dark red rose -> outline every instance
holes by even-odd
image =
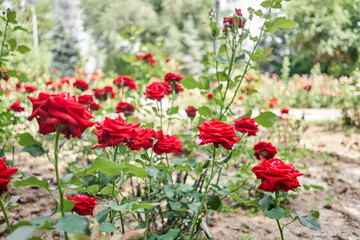
[[[169,58],[165,58],[164,61],[168,63],[169,62],[172,60]]]
[[[176,84],[175,82],[174,87],[175,85],[175,92],[177,93],[185,91],[184,90],[183,86],[180,84]]]
[[[74,84],[74,88],[75,87],[81,90],[81,91],[85,91],[89,88],[89,84],[83,80],[81,79],[77,79]]]
[[[153,147],[153,139],[155,132],[156,131],[148,127],[146,128],[136,128],[136,136],[128,141],[126,144],[127,147],[132,150],[141,150],[141,148],[148,149],[152,147]]]
[[[46,94],[41,92],[38,98],[32,97],[28,97],[33,105],[33,109],[32,114],[27,118],[31,121],[35,117],[39,125],[39,133],[45,135],[52,132],[56,132],[56,126],[61,126],[61,133],[65,135],[66,138],[75,137],[80,138],[85,129],[92,126],[94,123],[88,120],[93,117],[91,111],[87,111],[85,106],[77,102],[75,96],[71,97],[62,93],[58,94]]]
[[[93,212],[96,205],[97,205],[96,198],[96,197],[91,198],[85,195],[81,196],[82,195],[77,195],[73,198],[68,196],[68,200],[76,202],[72,210],[72,212],[76,212],[79,215],[89,215],[93,216]]]
[[[119,76],[112,82],[119,88],[123,87],[125,86],[133,90],[137,90],[137,86],[135,80],[129,77],[125,76]]]
[[[15,87],[18,92],[24,85],[24,83],[20,82],[18,82]]]
[[[258,179],[261,179],[261,183],[258,188],[265,191],[273,192],[281,190],[287,192],[290,190],[295,191],[294,189],[301,186],[298,181],[297,177],[304,175],[298,171],[292,164],[286,164],[281,160],[276,158],[267,160],[261,157],[261,162],[257,165],[252,168],[253,173],[255,174]]]
[[[152,54],[150,53],[146,53],[148,54],[140,55],[135,55],[135,56],[139,61],[140,59],[148,62],[151,66],[155,66],[156,62],[156,60],[154,59]]]
[[[236,133],[234,127],[234,125],[232,125],[215,120],[214,118],[212,122],[211,122],[205,119],[204,123],[196,128],[200,129],[199,130],[199,138],[203,141],[201,141],[200,145],[208,144],[209,143],[213,143],[217,149],[219,144],[223,146],[227,150],[231,149],[234,144],[241,140],[240,138],[237,138]]]
[[[197,117],[196,116],[197,109],[195,107],[191,106],[190,106],[185,110],[186,112],[188,117],[193,118]]]
[[[99,89],[95,88],[94,90],[93,88],[95,98],[101,100],[101,101],[105,101],[107,98],[108,92],[104,89]]]
[[[94,99],[93,95],[82,95],[78,96],[78,102],[85,105],[91,104],[94,100]]]
[[[15,174],[18,170],[17,168],[11,168],[7,167],[6,162],[6,158],[0,158],[0,197],[1,195],[1,194],[8,191],[8,190],[7,186],[10,181],[10,177]]]
[[[150,53],[146,53],[146,54],[142,56],[143,61],[144,60],[148,60],[153,58],[153,55]]]
[[[304,90],[308,91],[308,92],[312,89],[312,85],[311,84],[307,84],[304,88]]]
[[[289,113],[289,109],[283,108],[285,109],[281,109],[281,113],[284,114],[288,114]]]
[[[95,111],[98,110],[102,108],[101,105],[95,102],[91,102],[90,105],[90,109]]]
[[[132,104],[125,102],[119,102],[116,107],[116,113],[122,113],[120,112],[124,113],[125,116],[128,116],[132,114],[135,109],[135,108]]]
[[[148,60],[149,63],[153,68],[156,64],[156,60],[152,58]]]
[[[25,85],[25,87],[24,87],[26,92],[31,93],[37,90],[37,88],[30,85]]]
[[[241,9],[235,9],[236,15],[241,16],[242,16],[242,14]]]
[[[61,78],[60,79],[61,84],[68,83],[66,84],[70,85],[71,77],[67,76],[65,76]]]
[[[164,135],[161,129],[155,133],[155,137],[158,141],[157,142],[154,146],[153,148],[154,152],[158,155],[161,155],[165,153],[173,153],[177,152],[179,155],[182,150],[182,147],[181,142],[177,136],[169,135]]]
[[[53,80],[50,80],[44,83],[47,85],[51,85],[55,83]]]
[[[230,27],[228,28],[232,29],[236,27],[239,28],[243,28],[245,25],[245,18],[244,18],[240,16],[236,17],[230,16],[231,17],[226,17],[222,20],[226,30],[226,27]]]
[[[170,83],[173,82],[179,82],[185,77],[183,76],[178,73],[167,73],[164,77],[164,79],[165,81]]]
[[[147,86],[146,89],[145,95],[150,99],[156,99],[157,101],[161,101],[165,96],[171,94],[172,89],[168,82],[154,82],[153,83]]]
[[[19,102],[14,102],[16,103],[13,103],[10,107],[11,110],[16,112],[20,112],[24,111],[24,108],[20,106]]]
[[[111,98],[113,98],[117,95],[116,94],[112,87],[110,86],[105,86],[104,89],[109,95],[110,93]]]
[[[1,70],[0,71],[0,80],[3,79],[4,81],[8,81],[10,77],[7,75],[7,71]]]
[[[137,133],[136,130],[140,124],[127,123],[123,120],[120,115],[115,119],[111,119],[105,116],[105,120],[101,122],[96,122],[96,130],[91,131],[97,136],[99,144],[90,148],[95,148],[99,147],[103,148],[108,147],[112,147],[117,146],[120,142],[126,143],[130,140],[136,138]]]
[[[254,154],[256,158],[260,160],[260,157],[262,157],[266,159],[269,159],[274,158],[274,157],[277,153],[277,149],[270,143],[262,142],[258,142],[254,147],[255,154],[254,152]]]
[[[248,136],[255,136],[258,131],[258,125],[255,124],[255,120],[251,118],[243,118],[239,120],[234,120],[235,124],[235,127],[236,131],[243,133],[248,133]]]

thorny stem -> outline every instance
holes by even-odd
[[[146,215],[146,225],[145,229],[144,238],[146,240],[147,238],[147,233],[148,233],[150,213],[148,212],[151,210],[147,210]],[[150,198],[151,190],[151,177],[149,177],[149,182],[147,192],[148,190],[148,201],[151,202],[151,196]],[[144,149],[145,154],[146,156],[149,160],[149,168],[151,168],[151,160],[152,160],[149,156],[146,150]]]
[[[229,109],[235,99],[235,98],[243,80],[247,72],[247,70],[250,65],[251,60],[250,57],[247,63],[243,73],[234,93],[234,94],[229,104],[228,103],[223,113],[221,113],[220,117],[220,121],[221,119],[226,113]],[[264,22],[263,26],[262,26],[258,40],[255,45],[251,53],[251,55],[255,52],[258,46],[264,30],[265,26],[266,22],[267,24],[268,19],[267,18]],[[272,9],[272,5],[273,1],[271,1],[271,4],[268,13],[269,16],[270,14]]]
[[[277,223],[281,236],[281,240],[284,240],[283,231],[283,226],[282,228],[279,220],[280,219],[276,219]],[[280,204],[279,199],[279,193],[277,190],[275,193],[276,198],[275,199],[276,205],[278,208]]]
[[[0,203],[1,209],[3,213],[7,226],[7,230],[9,234],[13,231],[12,230],[9,220],[6,209],[5,208],[4,204],[2,200],[3,199],[0,199]]]
[[[61,126],[58,125],[56,128],[56,132],[54,148],[54,154],[55,164],[54,162],[56,175],[58,189],[60,201],[60,208],[62,217],[66,216],[65,215],[64,206],[63,192],[61,186],[61,180],[59,174],[58,160],[59,148],[59,141]],[[65,239],[68,240],[68,237],[66,231],[65,234]]]
[[[195,227],[197,224],[200,213],[205,201],[207,194],[208,189],[212,179],[214,176],[214,172],[216,153],[216,148],[214,144],[213,152],[212,165],[210,178],[208,180],[204,191],[200,205],[198,210],[196,214],[193,219],[191,230],[188,240],[191,240],[195,230]]]

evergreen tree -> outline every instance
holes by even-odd
[[[74,76],[74,67],[76,63],[80,60],[79,55],[79,51],[76,46],[77,42],[73,36],[65,32],[65,31],[61,23],[59,22],[54,27],[52,36],[53,44],[50,48],[52,55],[52,62],[51,67],[59,69],[60,76]]]

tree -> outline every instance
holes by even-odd
[[[65,32],[63,26],[58,22],[53,30],[52,39],[55,44],[50,47],[53,57],[53,59],[51,67],[59,69],[60,76],[74,76],[74,67],[76,63],[80,60],[79,55],[79,51],[76,47],[76,42],[75,38],[71,35]]]

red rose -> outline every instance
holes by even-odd
[[[188,117],[193,118],[195,118],[196,117],[196,113],[197,109],[195,107],[191,106],[190,106],[185,110],[186,112]]]
[[[7,71],[1,70],[0,73],[0,80],[3,79],[4,81],[8,81],[10,77],[7,75]]]
[[[288,114],[289,113],[289,109],[283,108],[285,109],[281,109],[281,113],[284,114]]]
[[[128,116],[132,114],[135,109],[135,107],[133,105],[126,102],[119,102],[116,107],[116,113],[122,113],[120,112],[124,113],[125,116]]]
[[[26,92],[31,93],[37,90],[37,88],[30,85],[25,85],[25,87],[24,87]]]
[[[212,122],[211,122],[205,119],[205,122],[201,125],[197,127],[199,130],[199,138],[203,141],[201,141],[200,145],[208,144],[209,143],[213,143],[217,149],[219,144],[223,146],[224,148],[228,150],[232,148],[232,146],[240,140],[240,138],[237,138],[234,127],[234,125],[232,125],[215,120],[214,118]]]
[[[74,84],[74,88],[75,87],[81,90],[81,91],[85,91],[89,88],[89,84],[83,80],[81,79],[77,79]]]
[[[284,122],[286,122],[286,118],[282,117],[284,116],[279,116],[279,118],[278,119]]]
[[[143,60],[148,62],[151,66],[155,66],[156,62],[156,60],[154,59],[152,54],[150,53],[148,53],[144,55],[135,55],[138,60],[142,59]]]
[[[67,76],[65,76],[61,78],[60,79],[61,84],[67,83],[69,86],[70,84],[71,77]]]
[[[129,77],[125,76],[119,76],[113,81],[114,85],[115,85],[119,88],[126,86],[133,90],[137,90],[137,86],[135,80]]]
[[[91,111],[87,111],[85,106],[77,102],[75,96],[71,97],[62,93],[58,94],[46,94],[41,92],[38,98],[32,97],[28,97],[33,105],[33,109],[32,114],[27,118],[31,121],[35,117],[39,125],[39,133],[45,135],[52,132],[56,132],[56,126],[59,125],[61,126],[61,133],[65,135],[67,139],[71,137],[76,137],[80,138],[85,129],[92,126],[94,123],[88,120],[93,117]]]
[[[93,88],[95,98],[100,100],[105,101],[107,98],[108,92],[104,89],[99,89],[95,88],[94,90]]]
[[[255,136],[258,131],[258,125],[255,124],[255,120],[250,118],[243,118],[239,120],[234,120],[235,124],[235,127],[236,131],[243,133],[248,133],[248,136]]]
[[[82,195],[77,195],[73,198],[68,196],[68,200],[76,202],[72,210],[72,212],[76,212],[79,215],[89,215],[93,216],[93,212],[96,205],[97,205],[96,198],[96,197],[91,198],[85,195],[81,196]]]
[[[44,83],[47,85],[51,85],[55,83],[53,80],[50,80]]]
[[[115,92],[111,86],[105,86],[104,89],[109,95],[110,93],[111,98],[114,98],[116,94],[115,93]]]
[[[24,108],[20,106],[19,102],[14,102],[16,103],[13,103],[10,107],[11,110],[16,112],[20,112],[24,111]]]
[[[78,102],[85,105],[91,104],[94,100],[93,95],[81,95],[79,96],[78,97]]]
[[[270,98],[270,103],[269,104],[270,108],[275,108],[277,104],[278,100],[278,98],[274,97],[271,99]]]
[[[183,86],[180,84],[174,84],[175,88],[175,92],[177,93],[185,91],[184,90]]]
[[[117,145],[122,142],[127,143],[130,139],[136,138],[136,134],[137,134],[136,130],[140,124],[126,123],[120,115],[115,119],[111,119],[105,116],[105,120],[101,122],[96,122],[97,126],[96,127],[97,130],[92,131],[97,137],[99,144],[90,148],[95,148],[99,147],[103,148],[108,147],[113,147]]]
[[[90,109],[95,111],[98,110],[102,108],[101,105],[95,102],[91,102],[90,105]]]
[[[128,141],[126,144],[127,147],[132,150],[141,150],[141,148],[148,149],[152,147],[153,147],[153,139],[152,139],[156,131],[148,127],[146,128],[136,128],[136,136]]]
[[[257,165],[252,168],[253,173],[255,174],[258,179],[261,179],[261,183],[258,188],[265,191],[273,192],[283,189],[286,193],[290,190],[295,191],[294,189],[301,186],[298,181],[297,177],[304,175],[298,171],[292,164],[286,164],[281,160],[276,158],[267,160],[261,157],[261,162]]]
[[[164,135],[161,129],[155,133],[155,137],[158,141],[157,142],[154,146],[153,149],[156,154],[161,155],[165,153],[173,153],[177,152],[179,155],[182,150],[182,147],[181,142],[177,136],[168,135]]]
[[[256,158],[260,160],[260,157],[262,157],[266,159],[270,159],[274,157],[277,153],[277,149],[270,143],[262,142],[258,142],[254,147],[255,154],[254,152],[254,154]]]
[[[0,158],[0,197],[1,195],[1,194],[8,191],[8,190],[7,186],[10,181],[10,177],[16,173],[18,169],[16,168],[11,168],[7,167],[6,162],[6,158]]]
[[[209,99],[212,99],[213,97],[213,93],[208,93],[204,95]]]
[[[145,95],[150,99],[156,99],[157,101],[161,101],[164,97],[166,95],[172,94],[171,93],[172,90],[170,84],[166,82],[153,82],[153,83],[147,86],[146,89]]]
[[[170,83],[171,82],[179,82],[185,77],[183,76],[178,73],[167,73],[164,77],[164,79],[165,81]]]

